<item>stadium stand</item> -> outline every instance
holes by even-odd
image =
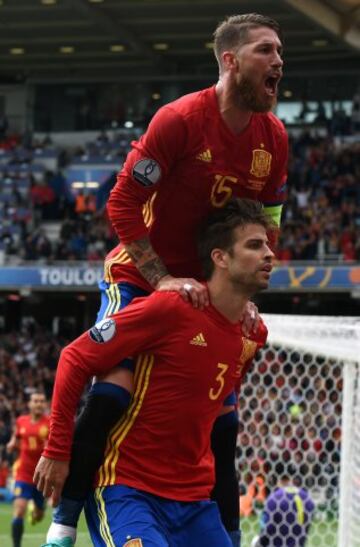
[[[128,135],[121,132],[111,139],[103,130],[94,141],[88,142],[82,147],[66,150],[54,147],[50,138],[40,146],[38,142],[28,148],[19,145],[0,151],[1,186],[0,211],[0,241],[7,260],[15,261],[92,260],[102,260],[115,241],[110,227],[105,229],[101,220],[106,199],[124,159],[136,134]],[[360,259],[360,189],[357,183],[360,172],[359,145],[356,141],[344,142],[336,135],[328,134],[322,137],[311,127],[290,139],[290,155],[288,185],[288,197],[283,219],[283,229],[279,244],[278,260],[286,262],[290,260],[353,261]],[[346,127],[351,127],[351,119],[347,117]],[[97,182],[88,182],[89,177]]]

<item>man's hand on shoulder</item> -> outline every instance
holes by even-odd
[[[165,275],[160,279],[155,288],[157,291],[175,291],[179,293],[185,301],[191,302],[194,308],[205,309],[203,308],[209,305],[209,297],[207,287],[193,278],[176,278],[169,275]]]
[[[69,462],[56,460],[41,456],[35,470],[33,480],[37,489],[47,498],[51,497],[53,507],[57,506],[60,500],[62,489],[69,472]]]
[[[249,337],[253,334],[255,334],[259,327],[261,320],[258,310],[257,306],[252,302],[248,300],[242,319],[242,330],[245,336]]]

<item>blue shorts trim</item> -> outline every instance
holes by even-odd
[[[14,499],[23,498],[28,500],[32,499],[37,507],[42,510],[45,506],[45,499],[42,494],[38,491],[34,485],[23,481],[15,481],[14,487],[13,489]]]
[[[219,510],[215,502],[210,501],[186,502],[171,501],[130,487],[120,485],[97,488],[88,498],[85,509],[86,517],[93,544],[97,547],[113,547],[124,546],[132,540],[134,545],[149,547],[198,547],[203,544],[209,547],[232,547],[232,543],[221,522]]]
[[[99,283],[99,287],[101,294],[101,302],[100,309],[97,316],[96,322],[97,322],[119,311],[129,305],[134,298],[148,296],[148,292],[136,286],[129,283],[123,282],[117,284],[115,283],[108,283],[103,280]],[[133,358],[126,358],[118,364],[118,367],[125,368],[133,372],[135,368],[135,364]]]
[[[127,306],[134,298],[139,297],[148,296],[148,292],[136,286],[129,283],[123,282],[117,284],[115,283],[108,283],[103,280],[99,282],[99,287],[101,294],[101,303],[96,322],[97,322],[117,312]]]

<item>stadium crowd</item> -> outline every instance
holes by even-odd
[[[109,174],[108,179],[96,193],[86,189],[70,193],[62,167],[79,158],[83,161],[112,161],[120,166],[130,145],[130,140],[123,135],[112,140],[102,131],[95,141],[73,151],[73,156],[63,150],[56,151],[59,169],[51,171],[36,163],[40,157],[36,151],[54,150],[51,139],[27,147],[17,142],[12,142],[6,151],[6,158],[0,156],[0,185],[2,192],[0,203],[0,247],[8,261],[27,260],[49,262],[56,260],[102,260],[115,241],[113,232],[104,220],[104,202],[115,180],[114,173]],[[360,259],[360,187],[358,183],[360,175],[360,144],[354,139],[342,143],[337,136],[320,137],[309,130],[295,137],[290,137],[290,150],[287,203],[283,215],[282,233],[279,243],[278,257],[279,261],[308,260],[356,261]],[[44,222],[56,222],[59,226],[59,238],[49,238],[43,227]]]
[[[50,402],[58,358],[61,348],[70,341],[44,331],[34,323],[30,323],[18,332],[14,331],[0,336],[0,462],[9,459],[4,449],[10,438],[13,425],[16,417],[28,412],[27,406],[28,396],[36,389],[41,389]]]

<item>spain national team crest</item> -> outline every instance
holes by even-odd
[[[268,176],[270,173],[272,157],[271,153],[263,149],[256,149],[252,151],[253,155],[250,173],[256,177],[261,178]]]
[[[241,363],[244,364],[248,361],[253,358],[256,352],[257,348],[257,343],[245,337],[242,337],[243,347],[242,352],[240,358]]]

